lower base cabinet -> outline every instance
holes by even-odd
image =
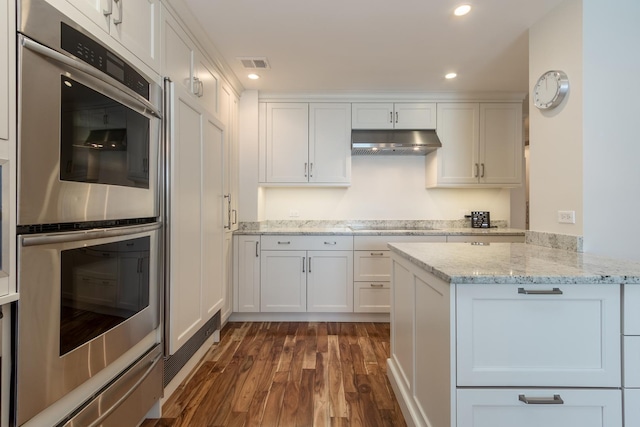
[[[623,425],[621,416],[622,398],[620,390],[610,390],[544,389],[457,389],[457,427],[515,427],[619,427]],[[626,424],[624,426],[636,426],[640,424]]]

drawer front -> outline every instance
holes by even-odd
[[[624,357],[623,355],[624,377],[623,386],[625,387],[640,388],[640,336],[624,336],[623,341]]]
[[[367,313],[390,313],[390,282],[354,282],[354,312]]]
[[[624,407],[624,416],[625,426],[640,426],[640,389],[623,389]]]
[[[388,235],[384,236],[354,236],[354,250],[388,250],[388,243],[393,242],[422,242],[426,243],[433,242],[446,242],[446,236],[439,236],[431,235],[427,236],[405,235]]]
[[[480,243],[521,243],[525,241],[524,236],[515,236],[493,235],[453,235],[451,236],[447,236],[447,242],[452,243],[458,242],[467,243],[477,242]]]
[[[620,390],[588,389],[590,390],[544,389],[458,389],[457,394],[457,427],[567,427],[571,426],[590,427],[622,427],[622,399]],[[543,403],[532,403],[541,398]]]
[[[390,251],[376,250],[371,251],[354,251],[354,281],[390,281],[391,265]]]
[[[640,335],[640,310],[637,308],[640,307],[640,285],[624,285],[623,316],[624,316],[623,321],[624,335]]]
[[[353,236],[309,236],[287,235],[263,235],[261,239],[262,250],[353,250]]]
[[[457,336],[457,386],[621,387],[620,350],[620,287],[616,285],[556,285],[557,294],[532,294],[531,291],[550,292],[554,286],[546,285],[458,285],[456,302]]]

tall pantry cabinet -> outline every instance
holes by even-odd
[[[174,353],[183,345],[219,311],[228,317],[231,311],[231,233],[235,219],[230,201],[235,199],[233,191],[237,191],[237,154],[232,147],[236,145],[237,98],[183,27],[169,13],[165,13],[163,19],[163,75],[169,79],[164,86],[168,94],[168,147],[167,152],[168,174],[167,222],[168,226],[168,335],[170,354]]]

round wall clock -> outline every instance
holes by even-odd
[[[540,76],[533,89],[533,101],[535,106],[542,110],[550,109],[555,107],[560,104],[568,92],[569,88],[569,81],[567,75],[562,71],[556,70],[552,70],[546,72]]]

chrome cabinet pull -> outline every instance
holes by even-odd
[[[396,117],[395,123],[397,124],[398,122],[398,112],[395,113]]]
[[[259,241],[256,241],[256,244],[255,253],[257,259],[259,256]]]
[[[292,242],[288,241],[279,241],[276,243],[284,245],[288,245]]]
[[[384,254],[383,252],[377,253],[375,253],[371,252],[370,255],[373,256],[383,256]]]
[[[303,273],[307,272],[305,270],[305,265],[306,257],[302,257],[302,271]]]
[[[114,19],[113,21],[114,25],[118,25],[122,23],[123,21],[123,0],[112,0],[118,5],[119,15],[118,19]]]
[[[564,293],[558,288],[553,288],[550,290],[528,290],[524,288],[518,288],[518,292],[519,294],[530,295],[561,295]]]
[[[311,267],[311,261],[312,257],[309,257],[308,260],[308,272],[310,273],[312,272]]]
[[[108,6],[108,8],[107,9],[103,9],[103,15],[108,16],[112,15],[113,11],[113,4],[112,0],[108,0],[107,4]]]
[[[324,244],[327,245],[335,245],[338,243],[335,241],[331,242],[327,241],[325,241]]]
[[[313,164],[312,161],[309,165],[309,177],[313,177]]]
[[[232,210],[233,215],[233,219],[232,224],[237,224],[237,210],[235,209]]]
[[[483,163],[481,163],[481,178],[484,178],[485,176],[485,164]]]
[[[222,227],[225,229],[231,229],[231,194],[225,194],[224,196],[223,194],[223,199],[227,199],[227,224]]]
[[[475,163],[475,172],[474,177],[476,177],[476,179],[479,175],[479,164],[477,163]]]
[[[527,397],[521,393],[518,397],[518,400],[526,404],[546,404],[544,405],[553,404],[564,404],[564,402],[560,395],[556,394],[551,397]]]
[[[373,284],[373,283],[369,285],[373,288],[383,288],[384,286],[384,284]]]
[[[304,175],[305,177],[309,176],[307,174],[308,163],[304,163]]]
[[[393,113],[394,112],[390,111],[390,123],[393,123]]]

